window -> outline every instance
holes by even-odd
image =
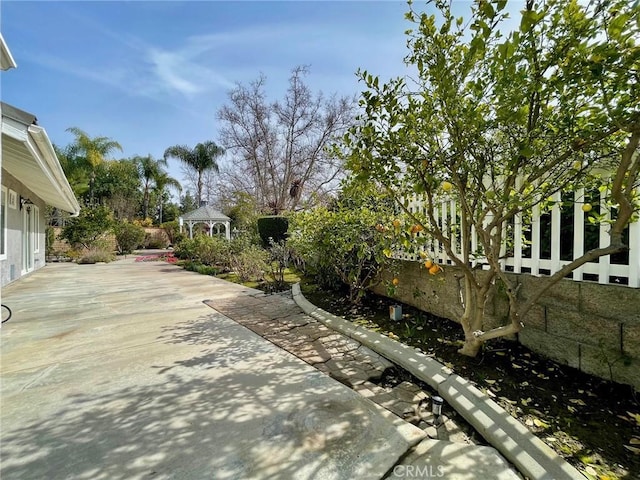
[[[0,259],[6,259],[6,249],[7,227],[7,188],[3,186],[2,187],[0,205]]]

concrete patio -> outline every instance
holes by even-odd
[[[351,390],[204,305],[203,299],[247,294],[244,288],[159,262],[136,263],[128,260],[105,265],[54,264],[3,290],[3,302],[12,306],[14,318],[1,329],[2,388],[1,393],[1,477],[5,479],[82,478],[92,479],[137,478],[374,478],[383,476],[410,447],[425,436],[420,430],[396,418]]]
[[[257,292],[238,285],[189,272],[163,262],[136,262],[132,258],[104,265],[53,264],[2,290],[2,301],[12,306],[13,318],[1,327],[0,476],[4,479],[115,479],[119,478],[234,479],[374,479],[408,472],[399,460],[426,437],[424,432],[203,303],[210,299],[230,305]],[[446,451],[447,463],[466,460],[464,471],[450,478],[474,478],[472,471],[486,475],[481,464],[494,465],[495,478],[515,478],[512,472],[491,448],[467,446],[463,456]],[[434,457],[434,445],[428,445],[431,471],[443,465],[445,454]]]

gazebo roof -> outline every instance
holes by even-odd
[[[187,213],[180,217],[185,221],[215,221],[226,222],[231,221],[229,217],[209,206],[203,206],[195,210]]]

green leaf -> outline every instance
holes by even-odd
[[[489,1],[483,1],[485,2],[480,2],[480,10],[482,14],[491,19],[495,16],[495,11],[493,7]]]
[[[630,417],[636,421],[638,427],[639,425],[640,427],[640,414],[639,414],[628,412],[627,413]]]
[[[622,36],[622,33],[630,18],[628,14],[624,13],[613,18],[610,22],[607,30],[609,35],[616,40],[620,40]]]
[[[536,426],[540,428],[549,428],[549,424],[548,424],[537,418],[534,418],[533,422],[535,426]]]
[[[527,10],[523,10],[521,19],[520,30],[522,33],[526,33],[530,31],[532,27],[536,25],[544,16],[544,12],[538,12]]]
[[[534,23],[531,13],[533,13],[530,11],[523,11],[522,14],[520,26],[520,30],[522,33],[526,33],[530,30]]]

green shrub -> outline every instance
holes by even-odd
[[[374,191],[345,189],[340,197],[330,209],[322,207],[292,215],[288,244],[296,261],[296,266],[314,277],[319,284],[326,288],[336,288],[345,284],[349,289],[351,302],[357,303],[366,291],[379,282],[379,273],[383,265],[388,261],[384,253],[386,246],[385,238],[378,225],[390,223],[392,208],[385,199]]]
[[[289,222],[287,217],[279,216],[266,216],[258,219],[257,223],[258,229],[262,244],[265,248],[269,247],[272,241],[276,243],[286,241]]]
[[[227,240],[219,237],[211,237],[204,235],[199,235],[191,239],[186,239],[179,243],[175,248],[175,254],[178,258],[212,266],[217,265],[224,268],[228,266],[230,251],[230,245]]]
[[[180,230],[179,224],[177,220],[172,220],[174,221],[165,222],[161,224],[161,228],[163,228],[166,233],[169,240],[169,243],[175,246],[177,244],[186,237]]]
[[[193,271],[203,275],[207,275],[214,276],[218,274],[219,270],[215,267],[209,266],[194,262],[188,261],[183,264],[184,268],[189,271]]]
[[[240,252],[229,257],[229,267],[238,275],[240,282],[257,281],[263,281],[265,273],[268,267],[267,263],[269,256],[268,252],[256,245],[251,245]]]
[[[87,252],[78,259],[77,262],[79,264],[94,264],[99,262],[103,262],[107,263],[114,260],[114,255],[110,251],[102,249],[92,249],[91,251]]]
[[[124,254],[129,254],[135,249],[141,246],[145,238],[145,232],[144,228],[138,225],[132,223],[126,222],[121,222],[115,225],[114,232],[119,253]]]
[[[268,264],[270,270],[271,280],[271,287],[273,291],[281,291],[286,288],[285,275],[285,271],[289,265],[291,253],[286,241],[274,242],[272,241],[268,251],[269,255]]]
[[[188,238],[184,233],[178,232],[178,233],[174,235],[172,241],[171,240],[171,245],[174,246],[187,239]]]
[[[110,209],[104,206],[83,207],[78,217],[70,218],[65,226],[61,231],[60,238],[65,240],[74,248],[81,247],[85,249],[89,249],[93,248],[98,240],[103,239],[106,234],[112,229],[113,225],[112,213]]]
[[[46,253],[47,257],[54,254],[53,247],[55,240],[55,231],[53,227],[51,226],[47,226],[45,230]]]
[[[253,246],[260,246],[260,241],[259,237],[248,232],[245,232],[232,239],[230,242],[230,250],[231,254],[238,254],[247,249]]]

